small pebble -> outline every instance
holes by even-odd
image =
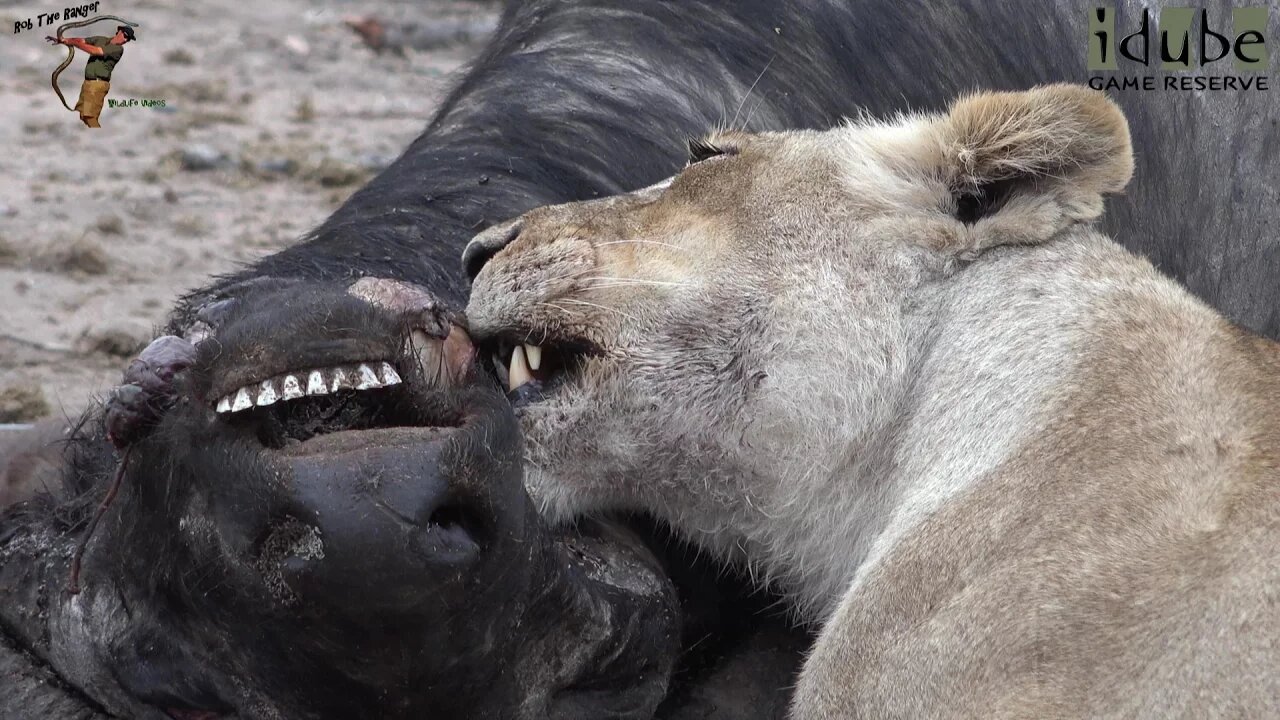
[[[310,53],[310,47],[308,42],[300,36],[294,35],[288,35],[284,40],[283,44],[289,51],[297,55],[303,56]]]
[[[206,144],[192,144],[183,149],[181,155],[181,162],[183,169],[190,171],[204,171],[218,168],[225,165],[228,161],[227,155],[221,151]]]
[[[95,227],[100,233],[111,235],[123,235],[125,231],[124,222],[117,214],[106,214],[99,217],[95,222]]]
[[[298,163],[294,160],[290,158],[269,158],[259,161],[256,165],[256,169],[260,172],[266,174],[292,175],[296,173],[298,169]]]

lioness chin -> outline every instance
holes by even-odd
[[[795,693],[794,717],[1256,717],[1280,714],[1280,550],[1280,356],[1276,345],[1238,329],[1092,227],[1107,194],[1122,190],[1133,171],[1127,124],[1118,109],[1100,94],[1069,85],[979,95],[959,99],[947,114],[859,120],[826,132],[720,133],[693,144],[690,166],[666,182],[617,198],[538,209],[475,238],[464,259],[475,279],[468,315],[472,333],[498,352],[527,436],[527,484],[547,513],[561,518],[610,509],[650,511],[690,538],[787,592],[801,617],[822,626]]]

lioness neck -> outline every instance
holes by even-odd
[[[1213,332],[1223,321],[1150,266],[1095,232],[1081,228],[1042,246],[993,250],[940,282],[920,284],[903,304],[912,308],[900,328],[903,333],[901,370],[878,390],[887,396],[863,405],[885,407],[881,420],[836,457],[819,458],[803,467],[782,468],[771,484],[776,489],[760,508],[761,523],[745,529],[746,542],[768,558],[766,569],[795,595],[800,612],[812,621],[826,617],[851,582],[858,582],[903,538],[946,501],[972,489],[1035,440],[1055,412],[1071,404],[1090,368],[1116,349],[1101,346],[1117,322],[1125,326],[1126,342],[1150,346],[1177,342],[1177,337]],[[856,389],[831,386],[833,395]]]

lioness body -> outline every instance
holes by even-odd
[[[1031,253],[1019,250],[974,264],[940,301],[947,316],[913,384],[911,409],[896,419],[883,472],[857,478],[889,490],[882,528],[840,528],[874,537],[809,661],[799,694],[801,717],[1261,717],[1277,710],[1280,571],[1272,560],[1280,548],[1280,484],[1275,409],[1280,398],[1280,365],[1274,344],[1241,333],[1107,240],[1083,233]]]
[[[526,433],[529,487],[548,513],[562,518],[607,509],[644,510],[787,592],[801,617],[823,627],[795,694],[796,718],[935,717],[1259,716],[1280,711],[1280,614],[1279,438],[1273,411],[1280,394],[1278,346],[1239,330],[1094,228],[1104,194],[1121,190],[1133,169],[1127,129],[1117,109],[1099,94],[1065,86],[965,98],[949,114],[853,124],[824,133],[722,134],[677,178],[624,197],[539,210],[473,239],[466,261],[478,273],[468,313],[473,333],[591,349],[540,399],[519,409]],[[523,378],[525,350],[516,348],[511,376]]]

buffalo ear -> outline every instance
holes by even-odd
[[[938,125],[944,175],[953,193],[955,218],[972,227],[976,249],[997,245],[1042,242],[1072,223],[1091,220],[1102,214],[1102,195],[1122,191],[1133,173],[1133,158],[1128,123],[1117,105],[1100,93],[1078,85],[1059,84],[1038,87],[1024,92],[984,92],[957,99]]]

